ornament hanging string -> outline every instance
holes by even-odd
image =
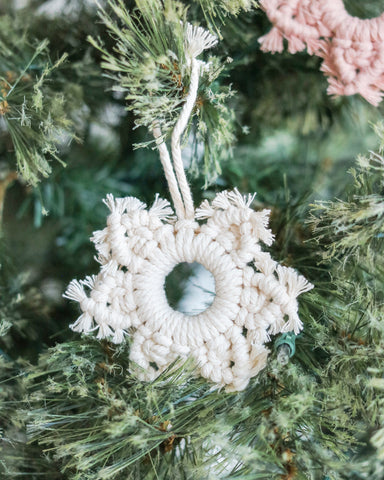
[[[141,380],[153,380],[178,359],[192,357],[196,363],[196,372],[219,387],[225,387],[228,392],[245,389],[249,380],[265,367],[269,351],[265,346],[272,335],[282,332],[301,332],[303,325],[298,315],[297,296],[314,287],[292,268],[278,265],[267,252],[262,251],[260,243],[271,245],[274,237],[268,227],[269,210],[255,211],[250,207],[255,195],[242,196],[237,190],[220,192],[210,203],[207,199],[195,210],[191,193],[183,166],[181,151],[181,139],[196,102],[199,78],[205,63],[196,59],[202,51],[214,45],[218,39],[205,30],[188,24],[186,28],[185,54],[190,73],[189,91],[171,137],[171,158],[158,121],[153,122],[152,129],[176,213],[176,219],[168,201],[157,197],[150,208],[134,197],[116,198],[109,194],[104,202],[110,210],[106,228],[93,234],[92,240],[98,252],[97,259],[101,265],[99,274],[80,281],[72,280],[64,296],[79,303],[83,314],[71,325],[72,330],[88,334],[97,330],[97,338],[122,343],[126,334],[132,337],[130,352],[131,368]],[[181,262],[199,263],[212,273],[215,281],[215,297],[210,307],[196,315],[185,315],[169,306],[164,289],[165,277]]]
[[[193,110],[197,97],[199,83],[200,71],[203,63],[195,58],[204,50],[210,48],[217,43],[217,38],[202,28],[187,24],[185,46],[187,61],[191,69],[189,91],[176,124],[172,133],[171,146],[173,165],[172,165],[167,147],[164,141],[161,141],[161,131],[157,121],[153,129],[153,134],[157,142],[161,161],[168,184],[170,192],[177,215],[179,219],[186,219],[193,220],[195,215],[192,195],[186,177],[182,159],[181,142],[181,137],[186,127]]]

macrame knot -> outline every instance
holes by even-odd
[[[329,86],[327,92],[331,95],[348,95],[359,94],[375,106],[379,104],[383,96],[384,84],[384,12],[380,17],[369,19],[361,19],[352,16],[346,11],[342,0],[261,0],[261,4],[273,25],[272,31],[258,39],[261,44],[261,50],[274,53],[283,51],[283,39],[288,40],[288,49],[291,54],[306,49],[310,55],[316,55],[323,59],[322,70],[328,78]]]
[[[105,230],[94,232],[92,239],[99,254],[100,273],[81,281],[72,280],[64,296],[79,303],[82,314],[70,328],[88,334],[97,330],[97,338],[105,338],[115,343],[121,343],[126,335],[131,335],[130,357],[132,368],[142,380],[154,379],[179,357],[193,356],[200,375],[229,391],[243,390],[255,375],[265,366],[268,353],[265,343],[269,341],[271,334],[288,331],[300,332],[302,324],[297,314],[297,296],[313,287],[292,269],[277,264],[268,253],[262,251],[262,244],[271,245],[274,237],[268,227],[269,210],[254,211],[250,206],[255,195],[243,196],[235,190],[218,193],[210,203],[206,199],[195,212],[195,220],[176,220],[168,202],[158,197],[150,208],[134,197],[114,198],[110,195],[104,200],[110,211]],[[181,262],[198,262],[211,272],[215,280],[215,296],[212,305],[203,312],[196,315],[185,315],[171,308],[167,301],[164,289],[165,277]]]

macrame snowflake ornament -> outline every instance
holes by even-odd
[[[361,19],[350,15],[346,10],[342,0],[261,0],[261,4],[274,26],[270,32],[259,39],[262,50],[274,53],[283,51],[283,39],[288,40],[288,52],[293,53],[307,49],[309,54],[321,57],[323,61],[321,69],[328,78],[329,86],[327,92],[331,95],[348,95],[359,94],[376,107],[381,102],[384,92],[384,12],[380,17],[369,19]]]
[[[75,331],[87,333],[97,331],[97,339],[106,338],[115,343],[122,343],[126,334],[131,336],[130,361],[139,378],[143,380],[153,380],[178,358],[193,357],[200,375],[229,391],[243,390],[248,383],[266,364],[268,350],[265,346],[272,334],[291,331],[299,333],[303,326],[298,316],[297,295],[311,289],[312,285],[292,269],[277,264],[262,248],[262,244],[271,245],[274,237],[268,227],[269,210],[255,211],[250,207],[255,195],[242,196],[237,190],[220,192],[211,202],[206,200],[195,210],[182,165],[180,139],[196,101],[199,75],[202,63],[194,58],[216,39],[200,28],[188,26],[186,51],[190,53],[191,78],[190,91],[172,135],[172,163],[158,124],[154,123],[153,130],[177,215],[166,200],[157,197],[150,208],[134,197],[118,198],[108,195],[105,202],[110,211],[105,230],[94,232],[92,240],[95,244],[101,266],[99,274],[80,281],[72,280],[65,294],[67,298],[79,302],[82,314],[71,327]],[[186,315],[169,307],[164,290],[165,278],[181,262],[198,262],[211,272],[215,280],[215,296],[212,305],[203,312],[196,315]]]

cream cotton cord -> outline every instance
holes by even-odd
[[[201,28],[186,26],[186,55],[190,70],[190,89],[173,132],[171,142],[172,162],[158,124],[154,122],[153,131],[176,213],[175,215],[168,201],[157,197],[150,208],[134,197],[118,198],[108,195],[105,202],[110,211],[106,228],[93,234],[92,240],[95,244],[101,266],[99,274],[81,281],[73,280],[68,287],[64,297],[79,302],[82,313],[71,329],[88,334],[97,330],[97,338],[106,338],[116,343],[122,342],[127,334],[131,336],[130,366],[140,379],[150,381],[159,375],[178,358],[194,357],[197,373],[230,392],[245,389],[249,381],[266,365],[268,350],[265,345],[274,333],[293,331],[297,334],[304,327],[298,316],[297,296],[311,289],[312,285],[291,268],[278,265],[267,252],[263,252],[260,243],[271,245],[274,237],[268,227],[269,210],[255,211],[250,207],[255,195],[242,196],[237,190],[220,192],[211,202],[206,200],[195,210],[182,162],[180,141],[196,102],[199,78],[204,64],[195,58],[203,51],[216,43],[216,38]],[[165,277],[181,262],[198,262],[211,272],[215,280],[215,297],[210,307],[196,315],[185,315],[171,308],[167,301],[164,289]]]

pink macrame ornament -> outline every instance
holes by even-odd
[[[288,52],[293,53],[307,49],[309,54],[318,56],[324,60],[321,69],[328,78],[329,85],[327,92],[331,95],[348,95],[359,94],[370,103],[376,106],[380,103],[384,93],[384,12],[380,17],[369,19],[361,19],[350,15],[346,10],[342,0],[261,0],[261,4],[274,26],[270,32],[259,39],[263,51],[275,53],[283,51],[283,39],[288,40]]]

